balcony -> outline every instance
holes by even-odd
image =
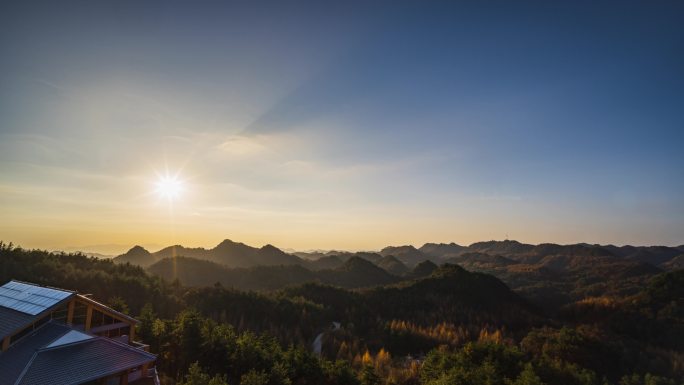
[[[128,384],[133,385],[160,385],[157,372],[155,367],[147,370],[145,374],[142,370],[137,370],[133,371],[128,374]]]

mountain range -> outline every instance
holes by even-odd
[[[167,247],[152,253],[138,246],[115,258],[114,262],[140,265],[152,273],[170,280],[178,279],[181,283],[192,286],[204,286],[216,283],[245,290],[272,290],[308,282],[316,282],[346,288],[359,288],[392,284],[430,275],[438,266],[444,264],[457,265],[469,270],[493,275],[533,302],[551,308],[596,295],[629,295],[634,293],[652,277],[664,271],[681,269],[684,264],[684,247],[591,245],[583,243],[568,245],[545,243],[537,245],[526,244],[511,240],[479,242],[466,246],[450,243],[428,243],[418,248],[408,245],[387,247],[377,252],[349,252],[339,251],[304,253],[287,253],[271,245],[258,248],[229,240],[225,240],[212,249],[188,248],[179,245]]]
[[[437,263],[455,261],[464,258],[472,260],[477,256],[497,263],[508,264],[512,261],[517,263],[534,264],[542,262],[545,258],[562,256],[567,259],[574,257],[595,257],[618,258],[647,264],[663,269],[669,269],[678,266],[677,260],[684,258],[684,245],[676,247],[658,246],[634,246],[592,245],[583,243],[567,245],[547,243],[536,245],[526,244],[511,240],[479,242],[466,246],[451,243],[447,244],[427,243],[419,248],[410,245],[400,246],[388,246],[377,252],[353,252],[338,251],[307,253],[298,252],[287,253],[270,244],[258,248],[226,239],[213,248],[189,248],[179,245],[170,246],[152,253],[140,246],[135,246],[125,253],[114,258],[116,262],[123,263],[127,262],[146,267],[162,259],[181,256],[210,261],[231,267],[248,267],[278,265],[301,265],[314,270],[339,267],[351,257],[359,257],[374,263],[383,265],[393,273],[400,275],[421,262],[428,260]],[[505,257],[491,260],[490,256]],[[546,264],[552,265],[547,259]]]
[[[152,253],[140,246],[135,246],[127,252],[114,258],[115,262],[123,263],[127,262],[145,267],[165,258],[180,257],[186,257],[205,260],[232,267],[245,267],[279,265],[295,265],[304,263],[302,259],[294,255],[286,253],[271,245],[266,245],[260,248],[253,247],[226,239],[213,248],[209,249],[201,248],[189,248],[179,245],[170,246]]]

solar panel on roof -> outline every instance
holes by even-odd
[[[72,292],[42,287],[14,281],[11,281],[0,287],[0,306],[8,308],[32,315],[36,315],[40,313],[72,295]]]

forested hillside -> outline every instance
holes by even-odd
[[[158,366],[165,384],[417,384],[572,384],[621,385],[681,384],[684,379],[684,270],[656,274],[645,280],[645,287],[571,300],[553,313],[526,298],[525,291],[512,291],[505,283],[489,274],[471,272],[452,263],[436,268],[433,263],[423,263],[397,281],[379,282],[373,287],[351,290],[342,287],[360,265],[371,280],[391,275],[365,259],[349,258],[342,267],[314,272],[296,265],[271,269],[290,271],[291,276],[338,272],[337,282],[295,284],[279,289],[260,288],[260,293],[227,288],[223,283],[191,287],[153,275],[137,266],[78,255],[19,249],[0,242],[0,282],[17,279],[93,294],[97,299],[141,319],[139,335],[159,355]],[[282,277],[269,275],[269,269],[233,269],[235,277],[257,274],[255,279],[266,281]],[[487,258],[464,254],[462,263],[512,263],[515,259]],[[216,264],[192,260],[202,274],[211,274]],[[323,337],[320,355],[313,353],[312,343],[319,334]],[[540,281],[562,292],[566,282]],[[629,273],[618,271],[615,277],[630,277]],[[182,266],[183,258],[174,259]]]
[[[246,290],[275,290],[291,285],[316,282],[350,288],[357,288],[388,284],[429,275],[437,264],[456,264],[470,270],[494,275],[531,302],[549,313],[557,312],[564,306],[580,300],[600,296],[622,296],[634,295],[654,276],[664,271],[677,270],[681,257],[679,248],[663,247],[603,246],[582,244],[568,245],[546,244],[530,245],[512,241],[479,242],[466,247],[455,244],[426,244],[418,250],[412,246],[388,247],[378,253],[360,252],[298,253],[302,258],[287,254],[271,246],[266,246],[261,249],[230,241],[225,241],[214,249],[166,248],[152,255],[137,246],[114,260],[120,263],[133,257],[152,273],[171,281],[177,279],[184,284],[192,286],[212,285],[218,282],[225,286]],[[248,257],[262,253],[264,249],[271,250],[272,260],[254,259],[260,263],[249,267],[235,267],[235,261],[242,260],[241,265],[254,264],[234,254],[243,249]],[[228,254],[221,254],[221,248]]]
[[[391,274],[367,260],[357,257],[353,257],[334,269],[328,269],[310,270],[300,265],[276,265],[258,266],[247,268],[230,268],[220,264],[204,260],[182,257],[165,258],[148,267],[148,271],[167,280],[178,280],[182,283],[191,286],[204,286],[219,283],[227,287],[245,290],[273,290],[283,288],[289,285],[301,284],[309,282],[317,282],[334,285],[346,288],[358,288],[399,282],[400,278]]]

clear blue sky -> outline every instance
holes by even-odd
[[[162,245],[170,242],[210,246],[227,237],[255,244],[272,243],[283,247],[369,249],[389,244],[452,241],[463,243],[508,237],[530,242],[666,244],[684,244],[684,3],[679,1],[457,2],[235,2],[45,1],[0,5],[0,186],[0,235],[29,247],[61,248],[109,244],[114,251],[135,243]],[[150,195],[158,175],[168,171],[182,181],[183,195],[170,204]]]

